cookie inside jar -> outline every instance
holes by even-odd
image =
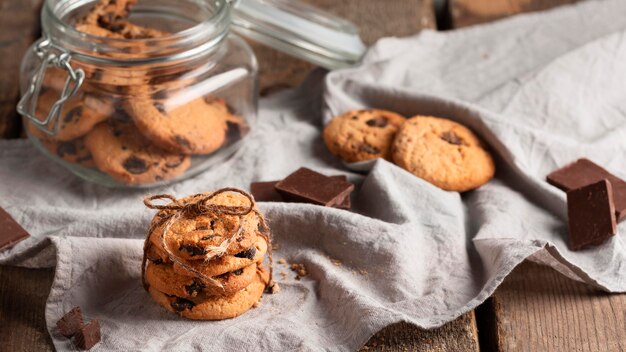
[[[33,53],[26,59],[22,74],[24,95],[32,94],[24,119],[25,129],[30,139],[45,154],[79,176],[107,186],[151,187],[183,179],[220,164],[238,150],[253,127],[257,106],[257,64],[252,52],[245,42],[228,31],[230,21],[228,3],[224,0],[213,1],[115,0],[77,1],[47,0],[42,11],[42,26],[47,38],[33,45]],[[45,61],[52,54],[56,59]]]

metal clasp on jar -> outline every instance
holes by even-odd
[[[35,53],[40,59],[41,63],[31,80],[28,89],[21,98],[17,106],[17,111],[22,115],[30,119],[33,125],[45,133],[52,136],[57,135],[59,128],[59,119],[64,103],[76,93],[81,86],[86,75],[82,69],[74,69],[71,65],[71,55],[63,49],[51,43],[50,39],[42,38],[34,45],[33,49]],[[64,69],[68,75],[58,100],[52,106],[46,117],[42,119],[36,116],[38,98],[40,93],[43,80],[47,70],[50,66]]]

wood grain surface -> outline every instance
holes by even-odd
[[[546,10],[558,6],[574,3],[580,0],[449,0],[449,8],[452,25],[454,28],[458,28],[476,24],[488,22],[520,13],[539,11]]]
[[[567,278],[551,268],[529,262],[525,262],[508,277],[494,295],[489,304],[494,320],[494,343],[500,351],[577,351],[581,352],[592,351],[626,351],[626,294],[609,294],[582,283]]]
[[[29,46],[39,35],[39,16],[42,0],[0,0],[0,138],[16,138],[20,137],[21,122],[15,108],[19,98],[19,70],[21,58]]]

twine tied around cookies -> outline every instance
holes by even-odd
[[[223,288],[222,284],[216,279],[205,274],[186,263],[184,259],[177,257],[170,249],[166,240],[172,226],[182,218],[190,218],[202,215],[211,215],[218,216],[223,215],[239,217],[238,227],[226,235],[226,239],[216,246],[206,246],[205,261],[220,257],[225,254],[228,247],[242,235],[246,215],[254,212],[259,222],[259,233],[267,243],[268,251],[270,279],[266,287],[270,288],[274,285],[273,278],[273,269],[272,248],[269,228],[263,216],[255,207],[255,200],[248,192],[235,188],[223,188],[211,193],[190,196],[191,200],[184,202],[169,194],[161,194],[149,196],[143,200],[147,208],[159,210],[160,219],[152,224],[144,243],[144,253],[142,263],[142,280],[145,290],[149,286],[145,279],[146,264],[148,259],[147,254],[151,245],[150,238],[153,231],[163,225],[163,229],[159,237],[159,242],[171,261],[199,278],[205,283],[219,288]],[[210,203],[212,199],[223,193],[237,193],[246,197],[249,202],[249,206],[234,206]],[[154,204],[158,200],[168,200],[171,202],[164,204]]]

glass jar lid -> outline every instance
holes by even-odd
[[[340,18],[314,7],[296,0],[239,0],[233,1],[232,22],[233,30],[244,36],[286,53],[329,69],[343,68],[352,66],[359,62],[365,51],[366,47],[359,36],[357,27],[347,20]]]

